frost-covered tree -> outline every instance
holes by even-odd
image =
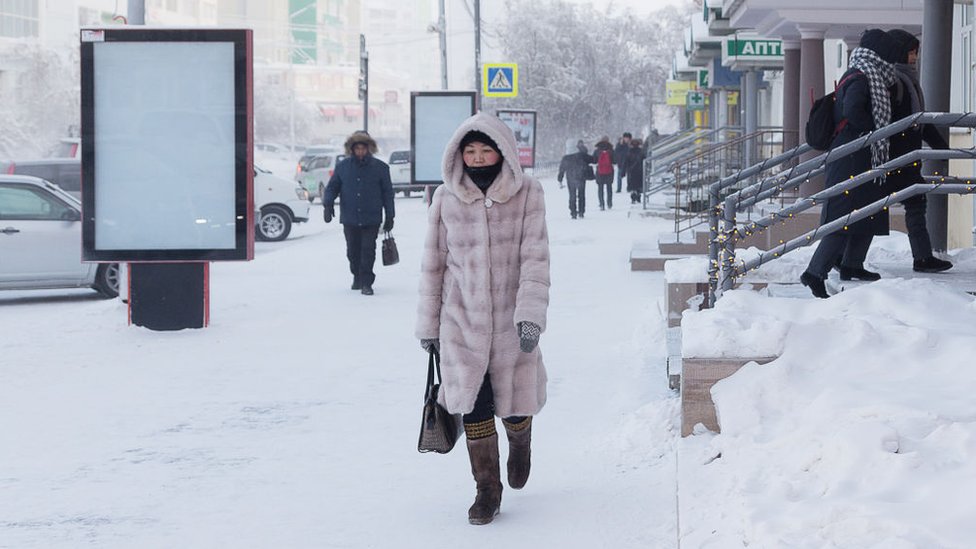
[[[32,158],[45,156],[52,151],[59,139],[77,132],[80,125],[80,93],[78,53],[76,49],[57,50],[30,44],[17,44],[4,51],[3,55],[10,69],[4,72],[0,93],[0,150],[0,158]]]
[[[691,1],[683,8],[665,8],[648,17],[638,17],[629,10],[619,11],[611,4],[599,12],[590,5],[578,5],[562,0],[508,0],[506,17],[498,34],[507,59],[520,65],[519,97],[485,104],[486,109],[511,107],[538,110],[538,155],[543,159],[554,160],[562,154],[565,141],[571,138],[593,139],[604,134],[614,137],[627,130],[637,135],[654,126],[652,105],[663,101],[665,82],[669,75],[673,52],[681,46],[682,34],[688,23],[688,14],[694,7]]]
[[[287,84],[271,78],[260,78],[255,81],[254,98],[254,112],[255,140],[276,142],[287,144],[290,138],[290,105],[293,100],[293,95]],[[294,111],[294,122],[296,145],[315,141],[315,127],[321,125],[321,115],[316,108],[299,100],[295,100]]]

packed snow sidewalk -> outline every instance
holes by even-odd
[[[552,256],[551,320],[541,343],[550,377],[548,405],[535,421],[532,476],[524,491],[504,491],[501,515],[489,527],[468,526],[465,515],[475,493],[463,447],[444,457],[415,452],[426,360],[412,334],[419,254],[426,210],[419,199],[398,199],[397,234],[402,264],[379,269],[375,297],[350,292],[340,227],[323,224],[315,207],[312,221],[284,243],[260,244],[255,262],[214,265],[212,327],[202,330],[160,334],[126,326],[122,303],[92,299],[90,292],[0,293],[0,537],[0,547],[460,547],[675,548],[738,548],[969,548],[974,535],[969,501],[976,486],[976,379],[970,366],[976,343],[976,306],[972,297],[939,281],[895,277],[849,289],[827,300],[810,300],[804,288],[780,297],[744,290],[731,291],[712,310],[684,315],[685,352],[716,357],[749,352],[781,356],[771,364],[747,366],[712,390],[724,431],[677,439],[677,396],[666,389],[662,274],[629,272],[630,245],[671,229],[669,221],[591,208],[585,220],[569,220],[564,189],[545,181]],[[870,261],[903,261],[908,244],[899,234],[880,241]],[[955,279],[976,271],[976,252],[964,249],[953,256]],[[807,250],[770,265],[780,276],[797,277]]]
[[[628,217],[626,206],[600,213],[592,186],[586,220],[569,220],[565,191],[546,180],[552,263],[550,322],[541,344],[550,378],[548,404],[535,421],[532,477],[524,490],[503,492],[502,514],[488,527],[470,527],[465,514],[476,492],[463,446],[444,456],[416,453],[427,356],[413,337],[418,271],[427,211],[419,198],[397,198],[396,234],[402,263],[377,270],[376,295],[368,298],[350,290],[341,226],[324,224],[317,204],[310,221],[283,243],[259,243],[255,262],[214,264],[211,275],[212,325],[204,330],[158,333],[127,326],[122,302],[93,300],[88,291],[0,293],[0,488],[0,547],[374,547],[378,548],[481,547],[674,547],[676,538],[674,449],[677,401],[665,383],[661,274],[629,272],[628,255],[633,239],[667,229],[667,221]]]

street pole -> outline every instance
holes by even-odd
[[[481,29],[480,6],[480,0],[474,0],[474,16],[475,38],[475,65],[476,99],[476,107],[479,112],[482,108],[482,97],[481,50]]]
[[[368,133],[369,104],[368,81],[369,77],[368,64],[368,53],[366,49],[366,40],[365,35],[360,34],[360,44],[361,48],[360,55],[361,64],[360,87],[360,97],[363,101],[363,115],[364,119],[363,126],[364,131]]]
[[[445,4],[445,0],[439,0],[439,17],[438,22],[440,51],[441,73],[441,84],[442,90],[448,90],[447,52]]]
[[[128,25],[145,25],[145,0],[128,0],[127,21]]]

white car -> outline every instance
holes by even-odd
[[[411,150],[396,150],[390,153],[388,163],[390,170],[391,180],[394,192],[402,192],[405,197],[409,197],[411,191],[418,191],[423,190],[424,185],[413,185],[411,179]]]
[[[77,199],[50,182],[32,176],[0,175],[0,289],[93,288],[105,297],[116,297],[119,291],[119,269],[116,263],[81,263],[81,204]]]
[[[293,181],[279,177],[255,165],[254,190],[254,204],[260,215],[256,220],[256,236],[258,240],[279,241],[286,239],[290,233],[293,224],[308,221],[310,206],[307,191]]]

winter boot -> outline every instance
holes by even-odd
[[[469,523],[476,525],[484,525],[492,522],[495,516],[499,514],[502,492],[502,484],[500,480],[500,472],[498,442],[498,437],[494,430],[494,419],[492,419],[491,435],[480,438],[470,438],[472,434],[467,423],[464,428],[468,434],[466,442],[473,475],[476,481],[477,493],[474,503],[469,510]]]
[[[913,270],[916,272],[935,273],[947,270],[952,267],[952,263],[942,259],[931,256],[927,258],[914,260],[913,265]]]
[[[507,463],[508,485],[514,489],[520,489],[524,487],[528,479],[530,471],[531,441],[531,427],[532,417],[530,416],[517,423],[513,423],[503,420],[509,444],[509,455]]]
[[[825,280],[807,271],[805,271],[801,276],[800,280],[803,285],[808,287],[816,298],[829,298],[825,285]]]
[[[844,281],[856,280],[873,281],[880,280],[881,277],[879,273],[868,271],[862,267],[856,268],[839,265],[840,279]]]

